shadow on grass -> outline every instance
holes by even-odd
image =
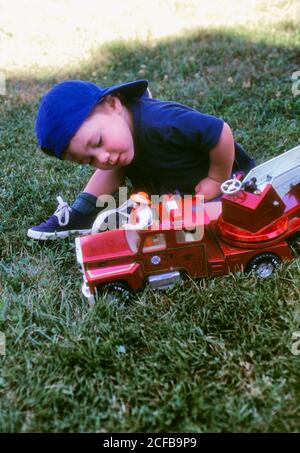
[[[148,78],[153,97],[174,100],[210,114],[221,117],[231,125],[236,139],[260,162],[280,153],[298,144],[299,140],[298,117],[300,113],[300,96],[293,97],[291,75],[298,67],[300,52],[298,46],[272,45],[228,32],[211,32],[192,30],[188,34],[175,38],[165,38],[155,44],[142,44],[132,41],[125,43],[115,41],[101,46],[91,54],[90,60],[70,69],[63,68],[57,73],[46,72],[38,77],[11,78],[7,82],[7,96],[0,98],[0,120],[1,136],[0,147],[2,158],[0,173],[3,180],[0,196],[3,201],[3,230],[12,230],[12,222],[24,227],[45,218],[45,213],[51,213],[56,204],[55,197],[63,191],[69,203],[83,187],[94,170],[45,157],[37,148],[34,132],[34,121],[40,97],[54,84],[65,79],[85,79],[103,86],[107,86],[141,78]]]
[[[175,38],[165,38],[153,45],[140,44],[132,41],[125,43],[115,41],[100,47],[94,51],[89,60],[71,69],[62,68],[58,73],[46,72],[38,77],[12,78],[7,81],[7,96],[0,98],[0,116],[2,165],[0,171],[3,181],[0,197],[3,201],[5,216],[4,229],[11,217],[18,222],[27,217],[27,224],[45,218],[45,212],[51,212],[55,204],[55,197],[63,190],[69,201],[82,189],[92,173],[91,169],[78,167],[71,164],[46,157],[36,149],[36,140],[34,134],[34,121],[40,98],[53,84],[65,79],[85,79],[103,86],[107,86],[141,78],[148,79],[154,97],[178,101],[204,112],[221,117],[231,125],[236,139],[260,162],[298,144],[299,138],[298,117],[300,113],[300,96],[293,98],[291,74],[298,68],[300,52],[298,46],[273,45],[227,32],[211,32],[192,30],[188,34]],[[32,207],[36,208],[36,217],[32,211]]]
[[[11,78],[7,81],[7,95],[0,98],[0,120],[1,136],[0,147],[2,158],[0,173],[3,180],[0,196],[3,201],[4,220],[2,226],[3,231],[13,229],[11,221],[23,228],[42,220],[51,213],[56,204],[55,197],[63,191],[69,203],[83,187],[92,174],[93,170],[46,157],[37,149],[34,131],[34,121],[40,97],[54,84],[64,79],[85,79],[103,86],[107,86],[141,78],[148,78],[153,97],[178,101],[204,112],[221,117],[231,125],[236,139],[260,162],[280,153],[298,144],[299,140],[298,117],[300,113],[300,96],[293,98],[291,75],[298,67],[300,52],[298,46],[274,45],[228,32],[211,32],[192,30],[188,34],[175,38],[165,38],[155,44],[142,44],[132,41],[125,43],[115,41],[101,46],[93,52],[89,60],[71,68],[62,68],[58,73],[46,72],[37,77]]]
[[[39,99],[53,84],[65,79],[80,79],[89,80],[99,85],[106,86],[141,78],[148,78],[154,96],[161,99],[176,100],[200,110],[226,119],[246,147],[259,158],[282,151],[287,146],[295,144],[298,139],[291,129],[291,138],[287,139],[280,129],[278,135],[274,129],[270,135],[273,139],[271,144],[264,143],[265,129],[267,124],[278,131],[278,124],[286,132],[290,125],[290,121],[295,120],[300,111],[298,99],[293,98],[291,74],[299,68],[300,49],[296,46],[291,47],[267,44],[262,41],[250,39],[228,32],[208,32],[196,30],[177,38],[165,38],[154,45],[141,44],[131,41],[125,43],[116,41],[101,46],[91,54],[90,59],[71,69],[63,68],[56,73],[48,73],[36,78],[11,78],[7,82],[6,106],[1,108],[2,115],[12,107],[28,107],[33,121]],[[297,32],[289,23],[283,23],[280,28],[292,32]],[[262,144],[267,147],[262,156]],[[262,130],[264,136],[258,136]]]

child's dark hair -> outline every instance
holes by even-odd
[[[124,94],[119,91],[115,91],[117,92],[112,92],[111,95],[116,97],[121,101],[122,105],[127,106],[128,102],[128,100]],[[98,103],[100,104],[104,101],[106,97],[105,97]]]

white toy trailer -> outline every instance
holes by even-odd
[[[258,189],[262,192],[266,185],[267,184],[271,184],[282,199],[290,190],[294,186],[300,182],[300,144],[290,150],[276,157],[271,159],[264,163],[252,169],[246,176],[243,181],[243,184],[250,181],[254,177],[257,179],[256,184]]]

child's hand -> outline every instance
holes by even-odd
[[[204,195],[204,201],[208,201],[213,199],[221,195],[221,191],[220,189],[221,183],[218,182],[208,177],[206,177],[198,183],[195,189],[196,194],[198,193]]]

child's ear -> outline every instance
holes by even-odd
[[[104,100],[105,106],[111,111],[115,111],[113,112],[120,113],[122,110],[123,106],[118,96],[111,95],[107,95]]]

